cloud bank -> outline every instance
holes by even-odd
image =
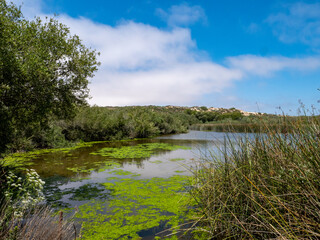
[[[272,74],[283,70],[308,71],[320,69],[320,60],[319,56],[292,58],[277,56],[264,57],[253,55],[246,55],[227,57],[224,63],[217,63],[207,58],[198,48],[189,28],[180,26],[191,24],[204,18],[204,13],[199,6],[180,5],[171,7],[167,12],[162,11],[170,28],[162,29],[147,24],[130,21],[123,21],[115,26],[94,22],[86,18],[73,18],[67,15],[61,15],[57,18],[69,27],[72,33],[78,35],[87,46],[97,49],[101,54],[99,58],[101,65],[96,75],[91,81],[90,87],[92,99],[88,103],[102,106],[115,105],[166,105],[170,104],[179,105],[192,105],[205,95],[214,94],[220,95],[238,81],[242,81],[251,76],[261,76],[268,77]],[[30,17],[34,14],[43,16],[41,9],[41,2],[37,0],[34,7],[26,0],[28,8],[22,10]],[[302,16],[308,15],[316,17],[317,10],[312,14],[301,8],[297,8],[289,15]],[[269,19],[275,24],[283,15]],[[34,9],[39,12],[34,13]]]
[[[174,28],[170,30],[163,30],[146,24],[131,22],[124,22],[114,27],[95,23],[85,18],[76,19],[61,15],[60,20],[70,27],[73,32],[78,34],[85,44],[97,49],[101,52],[100,59],[101,63],[100,70],[92,81],[91,87],[92,103],[102,105],[162,104],[190,104],[203,94],[221,91],[242,77],[242,73],[235,69],[231,69],[202,58],[196,44],[192,39],[189,29],[181,28]]]

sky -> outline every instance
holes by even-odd
[[[54,16],[69,27],[72,33],[79,35],[85,45],[100,52],[99,60],[101,65],[89,85],[91,98],[89,100],[90,105],[107,106],[152,105],[200,106],[229,108],[233,107],[248,111],[296,115],[302,103],[307,111],[320,108],[320,49],[320,1],[242,0],[192,0],[188,1],[162,0],[119,0],[115,1],[81,0],[14,0],[14,4],[21,5],[23,14],[30,20],[35,16]]]

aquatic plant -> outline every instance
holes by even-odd
[[[60,152],[69,155],[72,151],[80,148],[91,147],[95,144],[99,143],[103,143],[101,142],[80,142],[75,145],[76,146],[66,148],[46,149],[35,150],[27,152],[20,152],[7,155],[4,159],[0,159],[0,163],[4,166],[8,166],[13,167],[16,169],[25,170],[29,167],[33,165],[33,160],[37,159],[40,156],[45,154],[54,153],[58,153]]]
[[[96,155],[106,156],[112,158],[124,159],[129,158],[146,158],[151,157],[152,154],[156,153],[157,150],[165,150],[170,151],[180,149],[190,149],[190,148],[183,146],[173,145],[165,143],[142,143],[144,144],[139,144],[132,146],[124,146],[117,148],[107,147],[109,148],[103,148],[96,152],[91,153],[91,154]]]
[[[140,239],[139,233],[143,231],[150,231],[150,235],[156,235],[159,225],[163,224],[165,229],[174,228],[177,233],[179,230],[179,225],[192,216],[191,210],[187,206],[192,205],[184,187],[189,181],[188,177],[184,176],[175,176],[168,178],[156,178],[139,180],[129,179],[117,179],[113,178],[115,182],[108,182],[104,184],[105,188],[113,192],[111,201],[92,201],[86,204],[79,206],[79,211],[75,216],[78,220],[82,221],[82,235],[83,239]],[[162,235],[161,240],[166,238]],[[168,239],[175,239],[170,237]]]
[[[148,161],[151,163],[160,164],[163,162],[160,160],[156,160],[152,161]]]
[[[170,161],[174,162],[183,161],[186,159],[182,158],[173,158],[175,159],[170,159]]]
[[[107,199],[110,195],[110,191],[107,191],[102,184],[98,184],[97,183],[93,184],[86,184],[81,186],[77,188],[68,189],[63,192],[64,195],[68,195],[71,194],[71,197],[68,199],[75,201],[82,201],[94,199]]]
[[[134,176],[138,176],[141,174],[136,174],[132,172],[121,169],[117,169],[117,170],[110,171],[109,173],[117,175],[122,175],[126,176],[129,175]]]

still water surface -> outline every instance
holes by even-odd
[[[242,136],[242,134],[233,134],[217,132],[191,131],[185,134],[179,134],[139,140],[96,143],[89,147],[85,147],[66,152],[58,152],[39,155],[32,166],[45,182],[45,194],[48,203],[58,210],[64,210],[69,214],[73,214],[80,209],[80,215],[76,215],[76,221],[85,225],[83,229],[88,232],[81,234],[88,239],[131,239],[138,236],[144,239],[154,239],[157,232],[164,230],[173,226],[175,224],[170,222],[170,216],[175,216],[178,223],[184,222],[183,217],[178,214],[184,215],[183,211],[171,210],[173,202],[166,201],[167,196],[174,196],[174,192],[187,192],[187,188],[178,188],[177,181],[186,183],[185,179],[174,176],[190,176],[195,160],[208,157],[213,153],[217,153],[217,149],[223,142],[226,137],[232,138]],[[108,154],[110,149],[119,149],[129,153],[123,158],[114,154]],[[119,230],[130,225],[134,225],[131,230],[124,229],[122,233],[111,233],[114,230],[108,228],[116,225]],[[165,146],[151,149],[147,158],[143,152],[145,147]],[[162,184],[167,184],[176,188],[169,188],[172,193],[168,192]],[[101,149],[107,149],[107,155],[100,154]],[[133,192],[144,196],[136,199]],[[137,216],[135,220],[127,220],[132,216]],[[126,210],[121,216],[116,214]],[[130,184],[138,187],[129,188]],[[131,154],[136,150],[139,154]],[[162,203],[151,205],[158,201]],[[107,230],[110,234],[104,236]],[[163,192],[163,198],[159,192],[161,186],[160,193]],[[163,239],[165,235],[158,235]],[[146,202],[148,196],[150,201]],[[145,192],[154,189],[149,193]],[[175,179],[169,181],[165,179]],[[151,224],[152,220],[156,223]],[[167,146],[176,146],[171,148]],[[140,220],[145,217],[144,221]]]

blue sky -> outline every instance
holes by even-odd
[[[88,103],[102,106],[115,105],[176,105],[189,106],[200,105],[229,108],[234,107],[249,111],[258,111],[272,113],[278,112],[277,107],[290,114],[297,114],[300,99],[310,110],[312,105],[319,109],[320,89],[320,1],[238,0],[210,1],[206,0],[182,1],[120,0],[115,1],[35,0],[15,0],[16,5],[23,2],[22,10],[26,17],[53,15],[58,13],[58,19],[70,27],[72,33],[79,35],[86,45],[96,49],[100,52],[101,67],[90,83],[91,97]]]

